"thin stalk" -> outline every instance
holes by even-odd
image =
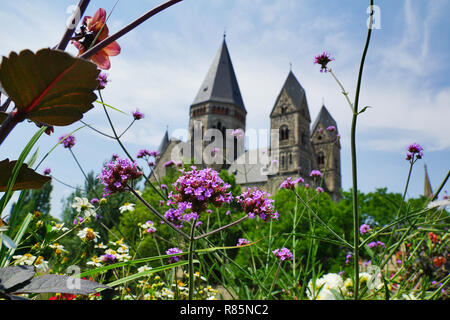
[[[194,289],[194,285],[195,279],[194,280],[193,261],[193,256],[195,241],[194,235],[196,226],[197,219],[195,219],[192,224],[191,227],[189,242],[188,257],[189,265],[188,263],[189,283],[189,300],[193,300]]]
[[[133,193],[142,203],[163,221],[171,228],[185,238],[189,240],[190,240],[190,236],[175,226],[155,209],[144,199],[132,188],[128,186],[129,191]]]
[[[116,141],[118,142],[122,149],[131,161],[135,162],[134,158],[132,157],[121,141],[120,138],[117,133],[111,119],[107,110],[104,103],[102,95],[100,90],[98,90],[99,96],[102,103],[102,106],[114,135]],[[160,192],[151,182],[145,174],[143,176],[146,181],[157,194],[161,196],[162,199],[166,199],[167,201],[167,197]],[[144,171],[139,167],[138,165],[138,169],[141,171]]]
[[[82,167],[77,159],[75,155],[71,149],[72,148],[68,148],[77,165],[85,178],[86,182],[87,182],[88,180],[87,176]]]
[[[64,51],[66,48],[71,39],[74,32],[79,22],[80,21],[76,21],[76,17],[71,21],[72,29],[68,26],[62,38],[59,43],[56,47],[56,49]],[[79,18],[81,19],[90,2],[90,0],[80,0],[77,6],[77,8],[79,12]]]
[[[272,296],[272,292],[276,282],[279,272],[281,268],[281,266],[283,262],[281,259],[280,261],[277,268],[276,272],[274,276],[274,278],[272,282],[271,286],[269,290],[269,294],[267,298],[268,299],[270,299]]]
[[[354,288],[354,299],[358,301],[359,279],[359,223],[358,200],[357,177],[357,167],[356,144],[356,129],[361,85],[364,66],[370,42],[372,32],[373,20],[373,15],[374,13],[373,8],[374,0],[370,0],[370,9],[371,7],[370,19],[367,37],[361,61],[356,90],[354,106],[353,107],[353,113],[351,131],[351,148],[352,166],[353,204],[354,242],[353,246],[354,254],[354,271],[355,275]]]
[[[204,238],[221,231],[235,225],[240,223],[248,218],[248,215],[246,215],[241,218],[231,223],[224,226],[218,228],[209,232],[208,232],[196,237],[194,237],[194,240],[198,240]]]
[[[317,220],[331,233],[339,240],[343,243],[341,244],[344,245],[352,249],[353,249],[352,245],[347,242],[346,240],[341,237],[323,221],[314,211],[295,191],[294,189],[293,191],[296,196],[308,210],[308,211],[312,213],[315,219]]]

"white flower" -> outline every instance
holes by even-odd
[[[128,202],[126,203],[122,206],[120,208],[119,207],[120,213],[128,212],[126,211],[131,212],[135,210],[134,206],[136,205],[132,203],[128,203]]]
[[[96,217],[95,207],[91,204],[87,198],[74,197],[75,202],[72,205],[73,209],[74,207],[78,213],[83,213],[86,218],[92,217],[90,216]]]
[[[91,258],[91,261],[89,261],[85,264],[90,265],[91,265],[95,267],[101,267],[102,265],[102,260],[99,258],[95,256]]]
[[[54,224],[56,225],[52,226],[51,231],[55,231],[59,232],[60,231],[65,232],[69,230],[67,227],[64,227],[64,223],[60,224]]]
[[[147,266],[141,266],[143,267],[139,267],[137,270],[139,274],[140,273],[146,271],[152,270],[154,268]]]
[[[109,248],[101,242],[101,243],[95,245],[94,248],[105,249]]]
[[[99,237],[99,234],[92,229],[87,227],[77,233],[77,235],[81,240],[86,241],[92,241],[97,242],[97,238]]]
[[[38,272],[45,272],[49,269],[48,264],[48,262],[44,260],[43,256],[36,257],[28,253],[24,255],[19,255],[13,256],[14,261],[14,265],[28,265],[30,266],[34,264],[35,267]]]
[[[28,253],[24,255],[17,255],[12,257],[15,261],[14,260],[14,265],[32,265],[36,259],[36,257]]]
[[[55,253],[58,255],[64,252],[68,252],[68,251],[64,249],[64,246],[57,243],[53,243],[55,244],[50,244],[49,247],[55,249]]]
[[[337,274],[333,273],[329,273],[318,279],[317,278],[314,287],[313,285],[312,278],[308,284],[307,295],[309,299],[326,300],[337,300],[332,291],[333,290],[339,292],[343,289],[344,283],[341,276]]]

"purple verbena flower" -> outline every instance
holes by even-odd
[[[50,175],[51,173],[51,169],[50,168],[46,168],[43,172],[44,175]]]
[[[146,149],[143,149],[139,150],[136,156],[138,158],[142,158],[150,156],[150,151]]]
[[[324,52],[320,55],[315,56],[314,62],[315,64],[319,64],[321,65],[321,69],[320,72],[326,72],[328,71],[327,66],[328,63],[335,60],[332,58],[331,58],[329,54],[325,52]]]
[[[104,196],[110,195],[118,192],[122,192],[128,187],[128,183],[140,177],[143,173],[139,170],[136,162],[133,163],[127,159],[116,158],[118,159],[111,161],[103,168],[102,173],[98,177],[102,182],[105,186],[104,192]]]
[[[165,162],[163,165],[165,168],[170,167],[175,165],[175,162],[172,160]]]
[[[209,204],[219,207],[225,203],[230,203],[233,199],[232,194],[228,190],[231,186],[223,181],[215,170],[209,168],[198,170],[192,165],[191,171],[186,172],[183,168],[179,171],[183,173],[174,184],[175,192],[170,192],[168,196],[169,200],[167,204],[176,206],[176,208],[171,208],[166,212],[165,217],[172,222],[178,222],[182,224],[185,221],[189,221],[192,219],[198,219],[199,215],[207,210]]]
[[[143,113],[139,112],[138,108],[137,110],[132,113],[133,116],[135,120],[139,120],[144,118],[146,116]]]
[[[277,249],[271,252],[276,256],[276,257],[282,261],[287,260],[293,260],[293,254],[286,248],[284,247],[280,249]]]
[[[250,243],[251,242],[244,238],[239,238],[236,246],[241,246],[246,245]]]
[[[239,196],[237,198],[238,203],[240,203],[245,213],[249,214],[249,217],[253,219],[257,215],[264,221],[270,221],[270,219],[278,219],[278,213],[275,209],[273,205],[274,200],[269,198],[271,196],[269,193],[259,190],[255,186],[253,189],[249,188]]]
[[[100,203],[100,202],[98,198],[94,198],[90,200],[90,203],[94,205],[99,205]]]
[[[106,254],[102,256],[101,257],[101,261],[105,262],[106,263],[111,263],[115,261],[116,260],[116,256],[112,254],[108,254],[110,253]]]
[[[418,143],[414,143],[410,145],[409,145],[407,149],[406,158],[406,160],[413,162],[417,159],[422,159],[424,154],[423,153],[423,149]]]
[[[322,175],[321,171],[317,170],[312,170],[310,173],[310,177],[322,177],[323,173]]]
[[[71,135],[64,135],[58,138],[58,140],[63,144],[64,148],[68,148],[71,149],[75,144],[75,140],[76,142],[75,136]]]
[[[333,132],[337,130],[335,126],[329,126],[328,128],[327,126],[327,131],[332,132]]]
[[[171,248],[166,251],[166,254],[169,255],[175,254],[182,253],[182,250],[179,249],[175,247],[176,248]],[[182,257],[180,256],[173,256],[168,258],[170,263],[174,263],[178,261]]]
[[[108,82],[107,76],[108,78],[108,74],[103,72],[100,72],[97,78],[98,82],[99,80],[99,85],[97,89],[100,90],[104,89],[109,81]]]
[[[283,189],[294,189],[296,184],[300,183],[304,183],[304,179],[300,177],[298,179],[294,180],[293,181],[291,177],[288,177],[286,180],[281,183],[280,188]]]
[[[319,186],[319,187],[316,188],[316,192],[319,193],[323,193],[324,191],[324,189],[323,188]]]
[[[360,231],[361,235],[363,235],[371,230],[370,226],[366,224],[362,224],[360,227]]]

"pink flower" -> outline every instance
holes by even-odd
[[[103,8],[99,8],[93,17],[85,16],[81,28],[81,32],[75,34],[76,41],[72,41],[73,45],[79,50],[78,56],[82,55],[85,52],[91,47],[101,42],[109,36],[109,31],[106,23],[106,12]],[[114,41],[110,44],[93,55],[89,59],[93,61],[100,69],[107,70],[111,67],[109,56],[115,56],[121,53],[121,49],[118,43]]]
[[[334,59],[330,57],[330,56],[328,53],[324,52],[322,54],[315,57],[314,63],[316,64],[320,64],[321,66],[321,72],[327,72],[327,64],[332,61],[334,61]]]

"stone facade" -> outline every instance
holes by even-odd
[[[270,112],[270,128],[279,132],[279,140],[266,151],[254,150],[245,151],[242,143],[235,137],[230,138],[230,131],[236,129],[245,131],[247,112],[244,105],[226,44],[224,40],[194,101],[191,105],[189,115],[189,138],[186,143],[176,139],[169,140],[167,132],[159,149],[161,155],[154,169],[154,179],[163,176],[166,170],[163,164],[171,160],[189,162],[194,159],[197,166],[208,166],[216,170],[225,169],[236,176],[236,181],[243,187],[256,186],[272,193],[276,192],[282,182],[288,177],[303,177],[307,183],[316,185],[320,183],[324,190],[330,194],[334,200],[340,200],[341,178],[339,136],[336,123],[324,105],[312,127],[310,114],[305,91],[291,70]],[[267,152],[273,161],[269,163],[248,163],[248,157],[260,155]],[[219,148],[214,148],[214,143],[218,142],[216,136],[205,136],[207,129],[215,129],[222,139]],[[323,173],[323,181],[313,181],[308,174],[315,169]],[[233,143],[233,151],[229,153],[226,147]],[[190,141],[198,141],[194,138],[200,138],[200,145],[196,145]],[[276,171],[271,168],[276,161],[277,165]],[[275,161],[272,156],[278,154]],[[204,153],[199,152],[203,148]]]

